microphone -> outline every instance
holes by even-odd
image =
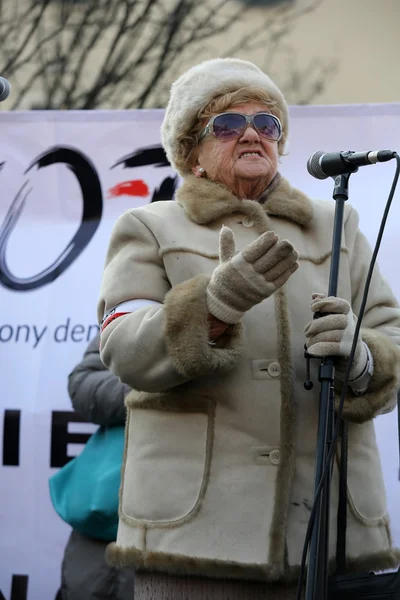
[[[309,174],[318,179],[325,179],[331,176],[337,176],[358,171],[358,167],[391,160],[395,156],[395,152],[388,150],[382,150],[378,151],[372,151],[356,152],[350,151],[342,152],[326,153],[319,151],[315,152],[309,159],[307,163],[307,167]]]
[[[0,77],[0,102],[5,100],[9,95],[11,90],[11,86],[8,80],[2,77]]]

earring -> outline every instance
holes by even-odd
[[[198,169],[198,172],[202,174],[206,171],[205,170],[204,168],[200,166]]]

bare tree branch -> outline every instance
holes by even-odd
[[[110,75],[117,72],[118,67],[118,63],[123,63],[127,53],[124,48],[110,67],[114,55],[116,51],[121,38],[125,34],[129,31],[133,35],[138,28],[140,28],[148,16],[152,8],[157,2],[157,0],[148,0],[141,15],[136,20],[133,25],[128,26],[130,9],[129,2],[125,8],[125,12],[119,30],[115,34],[103,63],[103,68],[93,85],[91,90],[87,96],[84,109],[92,105],[96,96],[100,93]]]
[[[319,7],[325,0],[311,0],[305,5],[286,3],[264,11],[265,17],[255,23],[250,18],[251,10],[247,11],[235,0],[115,0],[84,0],[74,3],[63,0],[25,0],[21,3],[8,0],[5,8],[1,4],[0,43],[3,51],[0,57],[0,73],[11,79],[13,86],[13,109],[36,106],[51,109],[139,108],[165,106],[171,82],[183,69],[201,60],[215,56],[256,55],[267,57],[266,69],[277,81],[292,102],[308,103],[321,93],[327,79],[335,73],[336,63],[315,61],[306,67],[297,65],[295,50],[290,45],[290,35],[297,23]],[[275,77],[275,62],[286,61],[286,68]]]
[[[11,59],[5,64],[4,69],[6,72],[12,69],[13,65],[22,53],[34,35],[49,4],[52,0],[42,0],[38,14],[31,20],[29,18],[29,13],[36,7],[33,5],[31,10],[28,10],[28,14],[24,18],[24,23],[26,19],[29,23],[25,37],[21,41],[15,53]]]

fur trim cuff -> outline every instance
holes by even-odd
[[[400,349],[387,335],[371,329],[363,329],[361,333],[362,339],[367,345],[373,357],[374,370],[366,393],[361,396],[356,396],[349,390],[345,400],[343,410],[343,419],[350,421],[360,423],[370,420],[380,414],[391,411],[395,406],[397,401],[397,391],[399,387],[400,361]],[[337,395],[337,405],[339,400]]]
[[[166,295],[164,303],[166,319],[164,330],[168,350],[175,368],[181,376],[192,379],[217,371],[224,372],[233,368],[241,355],[243,347],[243,333],[241,324],[230,326],[225,333],[217,340],[215,345],[210,346],[208,338],[208,311],[206,303],[206,290],[210,277],[203,275],[199,275],[176,286]]]

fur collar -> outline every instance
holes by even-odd
[[[264,194],[257,203],[253,200],[241,200],[231,193],[228,189],[217,183],[206,179],[198,178],[193,175],[188,175],[176,193],[176,200],[183,208],[188,218],[198,224],[209,224],[221,217],[236,212],[244,213],[250,216],[264,220],[266,215],[271,215],[290,220],[303,227],[310,226],[313,216],[312,202],[304,193],[292,187],[289,182],[278,174]]]

